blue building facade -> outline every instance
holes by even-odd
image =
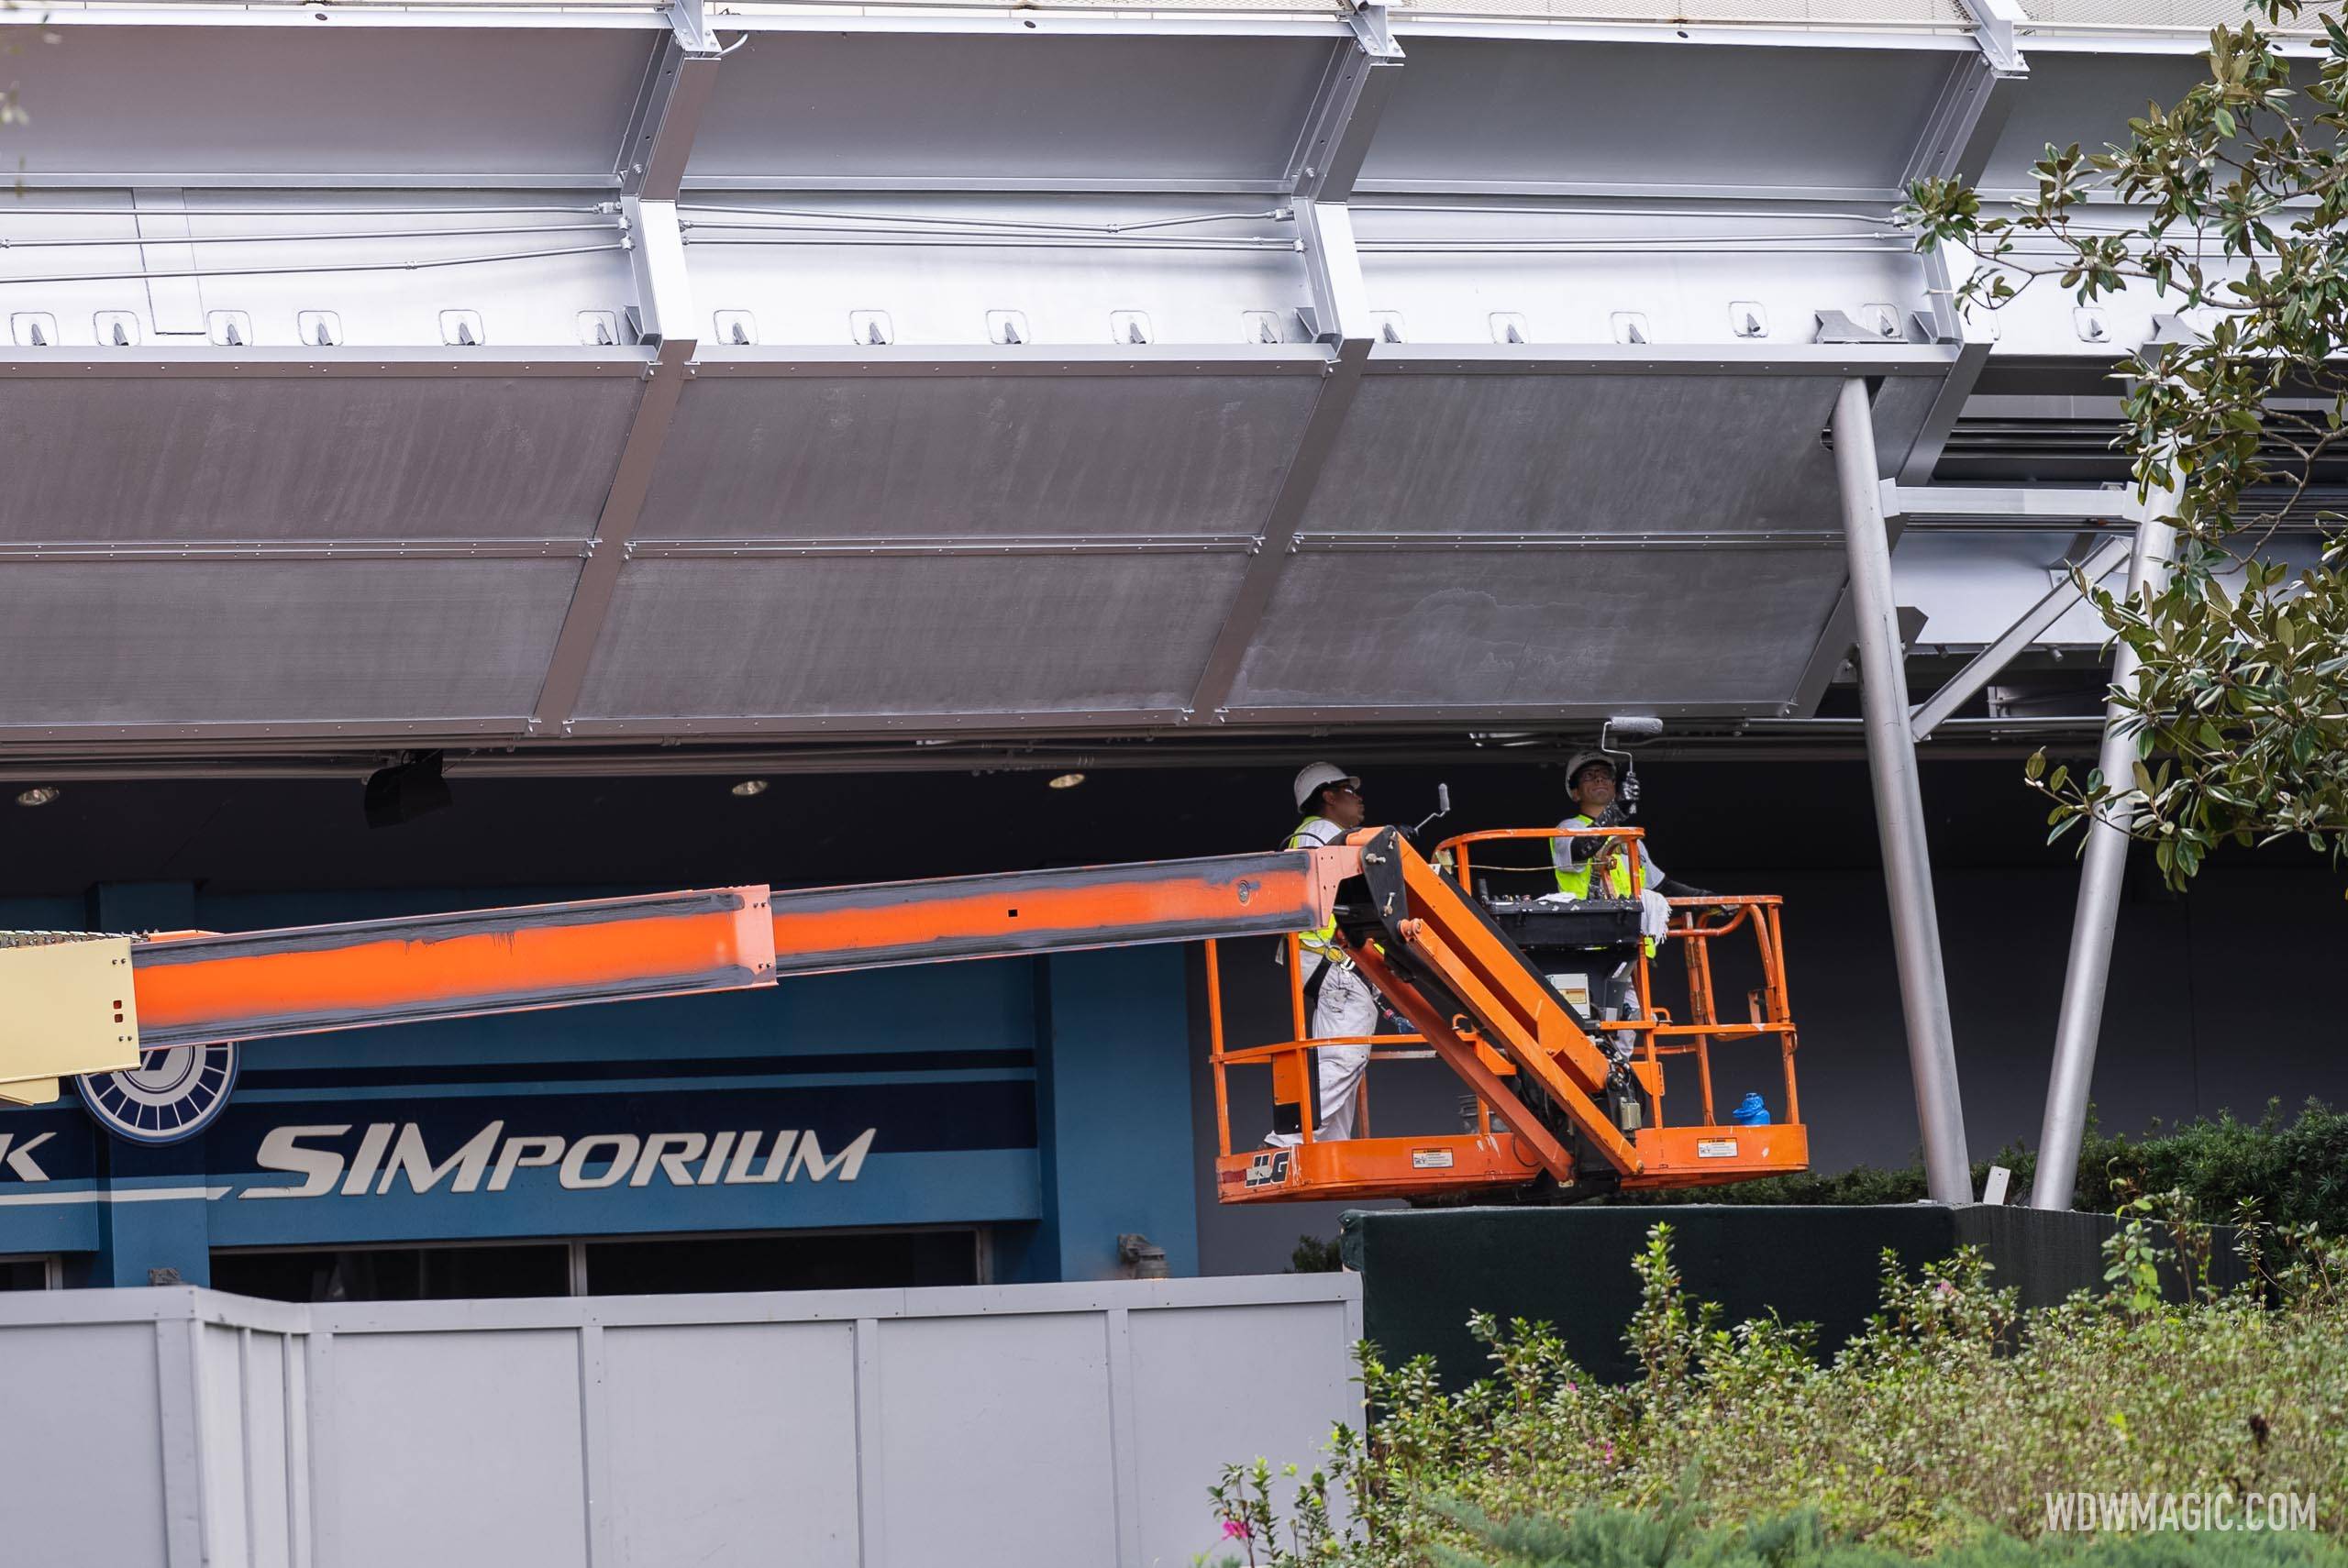
[[[50,1106],[0,1110],[0,1256],[47,1262],[53,1283],[143,1286],[162,1268],[194,1285],[213,1282],[216,1259],[261,1249],[334,1249],[953,1229],[974,1238],[979,1278],[1073,1281],[1124,1273],[1119,1236],[1146,1234],[1176,1275],[1197,1272],[1189,1029],[1181,949],[1151,947],[787,979],[775,988],[256,1042],[242,1051],[228,1104],[199,1134],[148,1145],[109,1133],[74,1096]],[[185,885],[100,888],[86,911],[66,901],[0,905],[0,923],[14,927],[242,930],[578,895],[526,889],[428,894],[200,898]]]

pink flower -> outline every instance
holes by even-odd
[[[1251,1538],[1251,1529],[1246,1521],[1237,1519],[1229,1519],[1224,1523],[1224,1534],[1225,1538],[1245,1540]]]
[[[1936,1281],[1936,1287],[1939,1293],[1944,1296],[1950,1296],[1955,1293],[1955,1287],[1951,1282],[1945,1280]]]
[[[1610,1442],[1605,1443],[1603,1453],[1604,1462],[1611,1464],[1614,1459],[1614,1446]]]
[[[1569,1380],[1565,1386],[1567,1392],[1571,1393],[1578,1392],[1578,1383]]]

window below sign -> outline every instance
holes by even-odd
[[[661,1236],[643,1238],[404,1246],[215,1251],[211,1259],[214,1289],[279,1300],[310,1302],[907,1287],[978,1284],[985,1279],[983,1232],[967,1228]],[[41,1264],[30,1262],[31,1289],[39,1287]],[[9,1263],[0,1262],[0,1289],[7,1286]]]
[[[55,1287],[54,1259],[47,1256],[0,1256],[0,1291],[38,1290]]]
[[[980,1233],[972,1229],[706,1237],[692,1236],[585,1243],[586,1293],[598,1296],[703,1292],[876,1288],[980,1284]]]
[[[211,1262],[213,1288],[243,1295],[298,1302],[438,1299],[570,1295],[570,1248],[559,1242],[514,1245],[404,1247],[213,1253]]]

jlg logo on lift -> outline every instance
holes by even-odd
[[[1291,1151],[1283,1149],[1257,1154],[1250,1161],[1244,1178],[1244,1185],[1249,1188],[1286,1184],[1290,1176],[1292,1165]]]
[[[351,1124],[280,1126],[260,1143],[256,1163],[264,1170],[300,1173],[301,1183],[251,1187],[239,1195],[245,1199],[387,1195],[404,1176],[408,1190],[423,1194],[448,1181],[450,1192],[504,1191],[522,1168],[554,1167],[561,1188],[579,1190],[648,1187],[659,1177],[672,1187],[752,1185],[800,1179],[855,1181],[874,1141],[878,1129],[868,1129],[827,1159],[814,1132],[746,1132],[591,1134],[570,1140],[559,1135],[504,1135],[504,1121],[494,1121],[435,1162],[418,1125],[378,1123],[366,1127],[354,1150],[313,1146],[348,1138]]]

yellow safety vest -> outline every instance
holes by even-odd
[[[1339,958],[1341,955],[1335,944],[1336,923],[1333,915],[1329,922],[1318,929],[1301,933],[1300,942],[1303,947],[1331,958]],[[1324,842],[1317,838],[1305,840],[1305,830],[1319,823],[1326,823],[1327,819],[1312,814],[1303,820],[1284,843],[1283,848],[1290,850],[1310,846],[1318,847]]]
[[[1626,849],[1621,852],[1608,873],[1609,896],[1620,899],[1631,898],[1645,888],[1647,869],[1642,857],[1634,888],[1629,864],[1630,856]],[[1589,898],[1593,860],[1585,860],[1575,869],[1560,866],[1556,868],[1556,885],[1561,891],[1578,899]],[[1567,820],[1563,825],[1568,828],[1587,828],[1595,824],[1588,815],[1580,815]],[[1573,841],[1551,841],[1555,844],[1568,844]]]
[[[1627,848],[1621,851],[1607,875],[1609,895],[1617,899],[1631,899],[1645,889],[1648,871],[1644,856],[1640,858],[1635,887],[1629,867],[1630,856]],[[1556,876],[1560,890],[1580,900],[1589,897],[1592,860],[1586,860],[1577,868],[1556,867]],[[1563,825],[1569,828],[1587,828],[1596,824],[1586,813],[1567,820]],[[1653,938],[1643,938],[1643,952],[1651,959],[1656,952],[1656,943]],[[1552,840],[1553,845],[1562,845],[1572,841]]]

